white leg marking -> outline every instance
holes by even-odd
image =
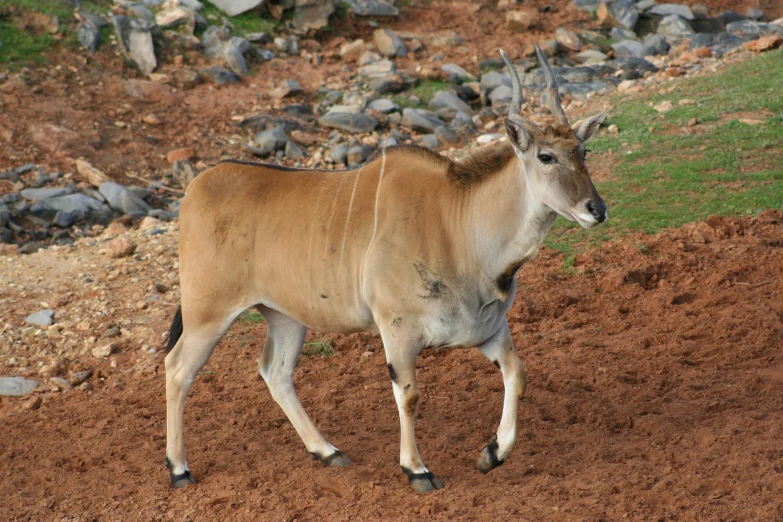
[[[297,361],[300,355],[307,328],[297,321],[275,310],[258,306],[268,325],[267,339],[259,363],[259,370],[267,385],[273,398],[284,412],[309,451],[323,457],[328,457],[337,450],[325,440],[305,411],[295,391],[293,377]]]
[[[504,386],[504,400],[501,420],[497,432],[496,441],[486,448],[479,460],[479,467],[485,473],[506,459],[516,441],[518,410],[518,403],[526,388],[526,378],[523,366],[514,347],[510,332],[506,322],[499,332],[479,348],[484,355],[500,368],[503,376]],[[494,456],[498,462],[491,462],[492,459],[484,459],[484,469],[482,469],[482,459],[486,456],[490,456],[492,450],[488,449],[495,444]]]

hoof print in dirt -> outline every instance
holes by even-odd
[[[497,457],[498,444],[496,440],[494,440],[486,446],[482,451],[478,460],[478,470],[483,474],[485,474],[506,462],[505,459],[501,460]]]
[[[425,493],[444,488],[443,483],[430,471],[419,473],[415,473],[404,467],[401,468],[408,478],[410,487],[417,493]]]
[[[327,457],[320,456],[316,453],[310,453],[311,458],[314,460],[318,460],[326,466],[329,467],[346,467],[354,463],[349,457],[348,457],[338,450]]]
[[[183,473],[174,475],[173,470],[173,466],[167,457],[166,462],[166,466],[169,470],[170,474],[170,480],[173,487],[179,489],[187,486],[196,484],[196,481],[189,470],[187,470]]]

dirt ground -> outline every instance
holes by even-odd
[[[303,357],[296,377],[300,397],[322,432],[356,462],[347,469],[328,469],[313,461],[258,376],[255,361],[264,338],[264,325],[238,322],[222,342],[190,394],[186,414],[189,459],[199,485],[172,491],[163,463],[165,439],[164,379],[161,353],[143,357],[129,348],[96,365],[95,390],[48,394],[38,410],[25,409],[23,399],[5,398],[0,401],[0,518],[7,520],[381,520],[432,518],[436,520],[782,520],[783,448],[780,419],[783,412],[783,212],[769,211],[757,218],[733,219],[718,218],[654,236],[633,235],[579,255],[573,270],[562,270],[562,254],[547,250],[521,271],[519,296],[510,316],[512,331],[529,376],[528,395],[521,401],[518,444],[505,464],[485,477],[476,470],[477,454],[495,431],[502,405],[502,381],[498,370],[476,350],[437,350],[421,354],[417,371],[423,391],[417,422],[419,446],[425,461],[447,486],[423,497],[412,493],[398,467],[398,419],[379,339],[365,335],[332,337],[336,355]],[[147,326],[161,333],[174,307],[163,302]],[[174,255],[175,231],[162,236],[164,259]]]
[[[563,255],[546,249],[520,273],[520,290],[510,318],[513,335],[528,372],[528,393],[520,404],[518,444],[504,465],[484,477],[475,469],[479,452],[495,432],[502,408],[502,381],[498,370],[476,350],[436,350],[423,353],[417,366],[422,395],[416,425],[422,458],[447,487],[422,497],[411,492],[398,466],[399,424],[380,340],[370,335],[332,336],[312,331],[308,340],[331,339],[334,356],[303,356],[295,379],[303,404],[326,437],[356,462],[347,469],[328,469],[313,461],[256,372],[256,360],[265,335],[265,325],[237,321],[192,389],[185,414],[189,461],[199,485],[172,491],[164,465],[165,413],[161,340],[177,305],[176,224],[159,224],[160,236],[116,227],[66,246],[0,260],[1,375],[26,375],[43,382],[28,398],[0,397],[0,521],[286,520],[586,520],[783,521],[783,354],[783,211],[769,211],[756,218],[719,218],[650,236],[634,234],[579,255],[573,268],[563,270]],[[31,161],[73,173],[75,158],[83,156],[113,177],[130,184],[125,172],[151,176],[165,167],[167,150],[194,145],[198,159],[211,163],[223,156],[241,157],[244,132],[230,117],[273,107],[265,92],[276,79],[297,77],[308,92],[301,99],[312,103],[314,89],[324,81],[347,81],[341,62],[328,57],[314,70],[301,60],[280,60],[231,88],[154,89],[140,98],[129,97],[124,82],[139,77],[108,50],[93,57],[62,52],[48,67],[32,68],[0,85],[0,170]],[[465,46],[444,51],[448,59],[469,67],[501,45],[508,50],[550,36],[558,25],[590,27],[590,17],[558,2],[536,31],[522,36],[505,34],[494,1],[428,3],[432,9],[411,8],[390,26],[398,31],[454,30],[466,39]],[[783,15],[776,0],[703,0],[714,11],[760,7],[772,17]],[[87,369],[93,372],[88,389],[52,392],[46,378]],[[139,244],[134,256],[113,260],[104,254],[107,240],[124,233]],[[58,330],[20,328],[28,312],[54,307]],[[371,32],[360,25],[321,44],[334,52],[345,38]],[[91,349],[111,341],[117,346],[110,357],[93,358]],[[600,177],[609,175],[613,161],[596,154]],[[119,339],[102,339],[101,334],[117,326],[124,332]],[[141,122],[151,112],[162,121],[154,127]],[[402,70],[416,62],[399,61]]]

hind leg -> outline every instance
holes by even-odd
[[[196,483],[189,470],[186,458],[183,430],[184,405],[187,394],[196,376],[209,358],[218,342],[233,321],[234,316],[221,322],[206,322],[194,327],[186,322],[182,336],[165,359],[166,377],[167,425],[166,465],[169,469],[172,486],[179,488]]]
[[[293,377],[294,371],[303,346],[307,328],[297,321],[271,308],[257,306],[268,324],[268,334],[259,363],[259,370],[268,387],[273,398],[285,413],[311,455],[328,466],[342,467],[352,463],[350,459],[325,440],[305,411],[295,391]]]

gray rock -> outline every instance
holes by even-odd
[[[239,76],[231,71],[218,66],[212,66],[200,70],[199,75],[204,78],[209,80],[220,86],[232,83],[240,82]]]
[[[350,148],[347,154],[347,166],[355,166],[360,164],[366,161],[372,153],[372,149],[368,146],[364,145],[357,145]]]
[[[390,136],[380,140],[378,144],[378,148],[381,149],[395,146],[399,145],[397,139],[392,136]]]
[[[38,217],[42,217],[55,215],[59,212],[74,212],[78,215],[77,219],[81,219],[91,214],[100,210],[102,203],[84,194],[76,193],[53,197],[34,203],[30,208],[30,213]]]
[[[115,33],[120,50],[126,53],[129,52],[129,37],[131,30],[131,20],[127,17],[123,15],[116,15],[110,17]]]
[[[370,116],[360,113],[333,113],[331,112],[324,115],[318,120],[320,125],[329,128],[335,128],[355,133],[367,133],[371,132],[377,127],[378,121]]]
[[[398,11],[394,6],[394,0],[344,0],[345,2],[354,13],[360,16],[398,16]]]
[[[454,145],[459,144],[461,140],[457,132],[453,129],[444,125],[439,127],[435,129],[435,134],[441,143]]]
[[[375,110],[377,110],[382,113],[387,114],[391,112],[397,111],[401,110],[398,105],[392,101],[386,98],[379,98],[372,101],[368,104],[368,108]]]
[[[401,57],[407,57],[408,51],[402,39],[397,34],[390,30],[386,29],[377,29],[373,34],[373,40],[378,50],[383,56],[390,57],[398,56]]]
[[[637,2],[636,6],[638,10],[643,12],[649,10],[652,6],[656,5],[654,0],[641,0]]]
[[[555,36],[558,43],[563,47],[572,51],[579,51],[583,44],[581,40],[577,34],[563,27],[559,27],[556,31]]]
[[[228,43],[233,46],[236,47],[239,52],[244,54],[248,52],[250,48],[250,42],[244,38],[236,36],[234,36],[229,39]]]
[[[99,191],[104,197],[112,209],[127,214],[131,214],[138,213],[146,216],[150,209],[149,205],[127,188],[114,182],[104,182],[99,187]]]
[[[573,3],[576,8],[582,11],[589,12],[593,12],[597,11],[601,4],[601,0],[573,0]]]
[[[262,5],[265,0],[211,0],[211,3],[227,15],[232,17],[244,13]]]
[[[26,324],[38,326],[48,326],[53,324],[54,311],[50,309],[46,309],[48,310],[43,310],[29,314],[24,320]]]
[[[288,141],[285,146],[285,158],[296,160],[305,158],[306,156],[302,148],[292,141]]]
[[[195,28],[196,21],[196,13],[191,9],[178,5],[159,11],[155,17],[155,21],[160,28],[169,28],[181,25],[188,25],[191,31]]]
[[[383,77],[392,74],[396,73],[396,68],[392,62],[387,59],[383,59],[383,60],[361,67],[358,70],[359,75],[369,78]]]
[[[20,377],[0,377],[0,396],[23,396],[29,393],[38,387],[38,382],[28,379]]]
[[[128,43],[130,56],[141,72],[146,75],[151,74],[157,66],[157,62],[154,50],[154,46],[151,32],[147,30],[133,28],[130,32]]]
[[[643,74],[647,72],[656,72],[658,69],[653,64],[646,60],[641,58],[626,58],[624,59],[617,59],[613,61],[613,65],[622,70],[631,70]]]
[[[246,33],[244,36],[247,41],[250,42],[260,44],[265,44],[269,42],[269,36],[265,33]]]
[[[78,39],[82,47],[92,53],[96,53],[100,40],[100,30],[90,23],[83,23],[78,26],[77,35]]]
[[[275,36],[274,41],[275,48],[279,51],[283,52],[287,52],[288,50],[289,44],[289,40],[283,37],[276,37]]]
[[[609,11],[614,18],[626,29],[633,30],[639,18],[639,12],[636,8],[634,0],[614,0],[609,6]]]
[[[317,30],[327,26],[330,17],[335,10],[335,6],[333,2],[320,0],[297,0],[294,21],[294,27],[299,31],[306,32],[310,30]]]
[[[154,23],[154,15],[152,11],[144,5],[136,4],[131,3],[128,7],[131,15],[142,21]]]
[[[648,13],[660,16],[664,16],[675,15],[687,20],[694,20],[694,16],[690,8],[684,5],[668,3],[666,4],[661,4],[655,5],[649,9]]]
[[[334,105],[329,109],[328,114],[335,114],[339,113],[344,114],[357,114],[362,112],[362,106],[352,104],[346,105],[339,104],[341,105]]]
[[[280,86],[275,89],[270,93],[274,98],[281,99],[299,94],[303,92],[303,90],[298,81],[294,79],[289,79],[281,82]]]
[[[230,70],[240,76],[245,76],[248,72],[247,64],[242,53],[237,45],[230,41],[223,44],[223,56]]]
[[[66,187],[55,188],[24,189],[20,192],[22,197],[28,200],[35,201],[39,201],[72,193],[73,189]]]
[[[104,17],[78,7],[76,13],[83,21],[83,23],[88,23],[97,29],[101,29],[110,24]]]
[[[75,211],[61,211],[56,214],[52,224],[59,227],[64,228],[70,227],[74,223],[82,217],[79,212]]]
[[[439,148],[441,144],[439,138],[434,134],[427,134],[422,137],[421,142],[421,146],[433,150]]]
[[[695,32],[691,26],[682,18],[676,15],[670,15],[663,18],[660,22],[657,29],[657,33],[674,40],[691,37]]]
[[[662,35],[654,34],[648,34],[645,38],[643,43],[645,48],[645,56],[652,55],[660,55],[668,53],[670,46],[666,40]]]
[[[477,78],[458,65],[453,63],[449,63],[441,66],[440,70],[450,75],[456,76],[464,81],[473,81]]]
[[[733,22],[726,25],[726,32],[735,34],[741,37],[749,37],[754,38],[766,34],[772,34],[783,35],[783,26],[768,23],[764,23],[748,20],[742,20],[744,21]]]
[[[224,42],[229,41],[230,37],[228,31],[225,27],[215,26],[209,26],[202,35],[201,39],[201,43],[204,55],[209,58],[215,58],[220,56],[223,48]]]
[[[690,48],[695,49],[701,47],[708,47],[712,52],[714,56],[719,57],[723,56],[726,52],[740,47],[744,42],[749,41],[749,38],[740,37],[733,34],[727,33],[707,34],[709,33],[697,33],[691,39]]]
[[[493,90],[488,96],[490,103],[493,107],[503,105],[507,105],[511,103],[512,99],[512,88],[505,85],[501,85]]]
[[[444,123],[439,119],[435,113],[421,109],[405,108],[403,111],[402,125],[414,130],[424,132],[434,132],[435,129]]]
[[[8,223],[10,219],[11,215],[10,209],[8,207],[4,202],[0,202],[0,228],[5,228]]]
[[[637,34],[633,31],[623,28],[615,27],[611,29],[610,36],[612,39],[619,40],[638,40],[639,38]]]
[[[748,8],[746,12],[746,15],[748,19],[752,20],[759,21],[764,17],[764,13],[762,10],[753,8]]]
[[[340,144],[334,147],[329,151],[327,155],[331,159],[336,163],[341,163],[346,164],[347,156],[349,149],[346,145]]]
[[[261,152],[256,155],[266,156],[286,146],[288,139],[283,125],[278,125],[270,129],[260,132],[255,135],[253,141]]]
[[[471,135],[477,133],[477,128],[475,123],[471,117],[463,113],[457,113],[449,126],[460,135]]]
[[[588,49],[573,56],[574,61],[581,64],[586,65],[592,65],[604,62],[608,59],[607,55],[599,51],[591,49]]]
[[[513,85],[509,76],[498,71],[491,71],[481,75],[480,85],[490,91],[502,85],[510,87]]]
[[[560,93],[564,95],[569,95],[574,98],[585,99],[595,94],[605,94],[613,91],[612,87],[608,84],[602,81],[593,81],[595,82],[573,83],[569,83],[558,86]]]
[[[133,186],[126,187],[137,196],[143,200],[147,198],[152,195],[152,190],[148,188],[134,185]]]
[[[391,74],[385,76],[372,78],[367,85],[374,93],[381,94],[392,94],[400,92],[405,88],[404,82],[400,76],[395,74]]]
[[[610,45],[614,52],[615,57],[620,58],[625,58],[632,57],[643,58],[646,54],[646,48],[643,43],[632,40],[624,40]]]
[[[455,112],[462,112],[472,116],[475,113],[467,103],[454,94],[448,91],[438,91],[432,97],[428,105],[434,109],[449,109]]]

